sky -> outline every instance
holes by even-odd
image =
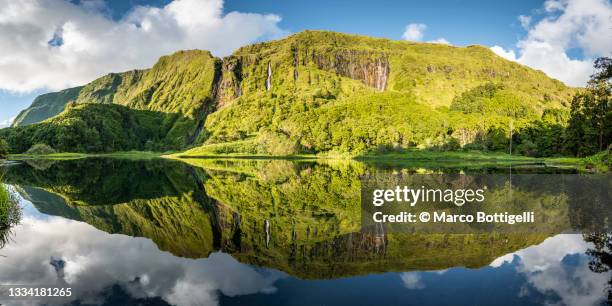
[[[592,62],[598,56],[612,56],[612,0],[472,1],[464,0],[430,1],[397,1],[321,0],[299,1],[273,0],[60,0],[0,0],[0,128],[6,125],[39,94],[85,84],[107,73],[151,67],[160,56],[182,49],[204,49],[224,57],[240,46],[254,42],[280,38],[306,29],[321,29],[393,39],[442,43],[462,46],[477,44],[489,47],[500,56],[543,71],[550,76],[572,86],[583,86],[592,72]]]

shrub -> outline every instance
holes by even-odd
[[[35,155],[43,155],[56,153],[56,151],[52,148],[46,144],[40,143],[36,144],[35,144],[26,151],[26,154]]]
[[[285,134],[277,132],[269,131],[262,131],[258,136],[256,140],[262,151],[267,154],[274,155],[282,156],[287,155],[291,155],[299,153],[299,149],[297,143],[286,136]]]
[[[15,194],[9,192],[8,187],[4,184],[0,183],[0,249],[4,247],[10,240],[10,236],[12,232],[11,228],[19,223],[21,219],[21,208]],[[2,181],[3,173],[0,173],[0,181]]]

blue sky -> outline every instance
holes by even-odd
[[[228,13],[234,11],[264,14],[275,14],[281,17],[280,27],[291,32],[298,32],[304,30],[327,30],[395,39],[401,39],[405,26],[411,23],[422,23],[428,26],[426,37],[434,38],[443,37],[457,45],[481,44],[489,46],[496,45],[508,48],[513,46],[525,32],[517,18],[520,15],[529,15],[542,8],[544,1],[525,0],[511,1],[456,0],[436,1],[353,1],[349,0],[333,1],[314,0],[310,1],[258,0],[230,0],[225,2],[223,12]],[[133,0],[129,1],[119,0],[105,1],[112,12],[112,18],[119,19],[136,5],[148,5],[161,7],[171,2],[170,0]]]
[[[342,1],[230,0],[150,0],[79,0],[67,1],[59,0],[35,3],[0,0],[0,44],[9,48],[0,48],[0,125],[5,124],[41,93],[84,84],[109,72],[150,67],[159,56],[181,49],[207,49],[219,56],[226,55],[239,46],[257,41],[278,38],[307,29],[321,29],[395,39],[447,42],[457,46],[480,44],[490,47],[501,56],[538,69],[571,85],[582,85],[590,73],[593,57],[611,54],[612,48],[612,6],[609,0],[485,1],[450,0],[446,1]]]
[[[542,7],[543,1],[463,1],[459,0],[439,1],[333,1],[275,1],[269,0],[257,1],[240,0],[226,2],[226,11],[235,10],[262,13],[276,13],[283,17],[280,26],[294,32],[306,29],[322,29],[396,39],[401,39],[405,26],[411,23],[419,23],[426,24],[428,28],[424,37],[433,39],[443,37],[457,45],[476,44],[510,46],[524,33],[516,16],[527,14]]]

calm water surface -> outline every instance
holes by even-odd
[[[82,159],[67,161],[30,161],[6,167],[5,181],[18,196],[25,210],[22,222],[12,230],[11,241],[0,250],[0,283],[72,287],[72,298],[23,301],[8,301],[9,305],[416,305],[441,305],[450,302],[460,305],[600,305],[608,303],[610,240],[608,235],[563,234],[559,232],[524,234],[487,234],[473,235],[395,234],[373,235],[360,232],[360,175],[367,173],[502,173],[564,173],[573,171],[530,166],[465,165],[450,167],[443,164],[364,164],[353,162],[325,162],[190,160],[186,163],[160,160],[136,161],[113,159]]]

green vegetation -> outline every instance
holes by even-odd
[[[401,159],[427,161],[470,161],[474,162],[483,161],[487,161],[530,162],[538,161],[538,159],[524,156],[515,155],[511,155],[507,153],[499,152],[466,151],[436,151],[414,150],[409,150],[402,152],[397,152],[382,154],[373,154],[358,156],[356,160],[381,159]]]
[[[592,155],[605,149],[609,151],[612,144],[612,58],[600,58],[595,61],[596,72],[592,76],[587,86],[586,90],[574,96],[571,105],[571,115],[566,134],[567,141],[570,143],[569,150],[574,154],[578,156]]]
[[[137,160],[161,158],[163,153],[148,151],[116,151],[118,152],[104,153],[76,153],[64,152],[41,155],[19,154],[12,154],[8,157],[12,160],[63,160],[98,157],[113,158]],[[168,151],[164,154],[169,154],[173,152]]]
[[[611,171],[612,167],[612,156],[609,151],[603,151],[594,155],[586,157],[582,161],[583,166],[588,170],[600,172],[606,172]]]
[[[34,103],[31,112],[26,111],[22,122],[37,121],[30,118],[44,101],[59,101],[63,96],[67,108],[58,115],[40,123],[0,130],[0,138],[7,139],[11,153],[23,153],[34,143],[44,143],[61,152],[109,152],[131,150],[189,150],[183,155],[299,155],[354,156],[394,153],[417,149],[436,151],[479,150],[484,152],[499,151],[534,157],[589,156],[607,148],[612,138],[610,107],[610,77],[603,73],[610,61],[599,59],[594,79],[585,90],[570,88],[540,72],[501,58],[486,48],[477,46],[459,47],[437,44],[396,41],[321,31],[306,31],[281,40],[245,46],[222,60],[202,51],[184,51],[163,57],[150,69],[110,74],[88,84],[72,93],[57,93]]]
[[[454,111],[460,111],[466,114],[474,113],[478,113],[485,116],[498,115],[514,118],[523,118],[534,117],[536,112],[531,105],[522,100],[511,91],[505,90],[502,84],[487,83],[469,90],[454,98],[451,104],[450,109]]]
[[[4,139],[0,139],[0,159],[5,159],[8,157],[9,151],[8,143]]]
[[[322,153],[355,155],[373,152],[379,153],[410,148],[453,150],[466,146],[471,149],[490,150],[503,150],[509,146],[509,125],[512,120],[515,128],[527,126],[550,110],[565,109],[574,91],[538,72],[523,66],[501,59],[485,48],[474,46],[463,48],[434,44],[419,44],[378,39],[327,32],[307,31],[279,41],[258,44],[241,48],[230,57],[233,62],[241,63],[241,74],[239,86],[241,95],[223,104],[219,110],[209,115],[205,125],[205,144],[228,144],[209,148],[220,154],[231,153],[244,149],[249,153],[282,154]],[[481,104],[476,111],[461,108],[461,103],[469,105]],[[265,87],[270,70],[270,88]]]
[[[56,153],[41,155],[18,154],[12,154],[8,157],[12,160],[34,160],[32,159],[41,160],[47,159],[50,160],[63,160],[70,159],[85,158],[91,155],[82,153],[81,153],[60,152],[62,153]]]
[[[135,109],[167,113],[178,114],[189,119],[193,120],[205,114],[206,108],[211,101],[216,67],[220,62],[207,51],[191,50],[193,51],[180,51],[168,56],[161,57],[157,63],[150,69],[129,71],[122,73],[112,73],[102,77],[82,87],[78,87],[39,96],[28,109],[24,110],[16,119],[13,126],[21,126],[39,122],[56,115],[62,112],[68,103],[78,103],[120,104]],[[175,122],[176,125],[184,125],[186,122]]]
[[[162,57],[152,69],[110,74],[81,87],[41,96],[37,98],[30,108],[22,112],[15,122],[13,129],[0,130],[0,137],[8,140],[11,153],[23,153],[34,143],[44,143],[61,152],[108,152],[134,150],[149,150],[162,151],[183,148],[194,140],[199,120],[209,112],[212,105],[213,82],[219,61],[211,56],[210,52],[198,51],[181,51],[169,56]]]
[[[54,149],[43,143],[37,143],[39,144],[35,144],[26,151],[26,154],[31,155],[48,155],[56,153]]]
[[[41,95],[36,98],[29,107],[19,113],[12,125],[13,127],[31,124],[45,120],[58,114],[63,111],[67,103],[75,100],[79,93],[82,87],[76,87],[63,90],[58,92],[54,92]]]
[[[121,152],[103,153],[105,154],[88,155],[90,158],[91,156],[98,157],[118,158],[125,159],[139,160],[146,159],[151,159],[160,158],[161,154],[156,152],[150,151],[119,151]],[[170,151],[165,153],[171,153]]]
[[[132,109],[121,105],[84,103],[69,105],[66,110],[57,116],[36,124],[0,130],[0,137],[8,141],[11,153],[25,152],[35,144],[45,144],[60,152],[110,152],[134,150],[152,150],[161,151],[180,148],[186,144],[189,127],[184,127],[176,122],[193,122],[177,114],[170,114],[159,112]]]
[[[83,87],[74,103],[86,103],[119,104],[136,109],[167,113],[180,114],[188,119],[193,120],[203,116],[212,99],[213,83],[218,59],[214,58],[209,52],[205,51],[191,50],[193,51],[180,51],[168,56],[161,57],[157,63],[150,69],[129,71],[124,73],[112,73],[96,80]]]
[[[11,228],[19,223],[21,219],[21,208],[17,200],[14,195],[10,193],[6,185],[2,183],[4,175],[3,173],[0,173],[0,249],[4,247],[9,241],[11,233]]]
[[[208,156],[231,155],[261,155],[265,154],[262,149],[258,147],[253,138],[247,139],[235,141],[231,141],[220,143],[204,145],[176,154],[178,156]]]

